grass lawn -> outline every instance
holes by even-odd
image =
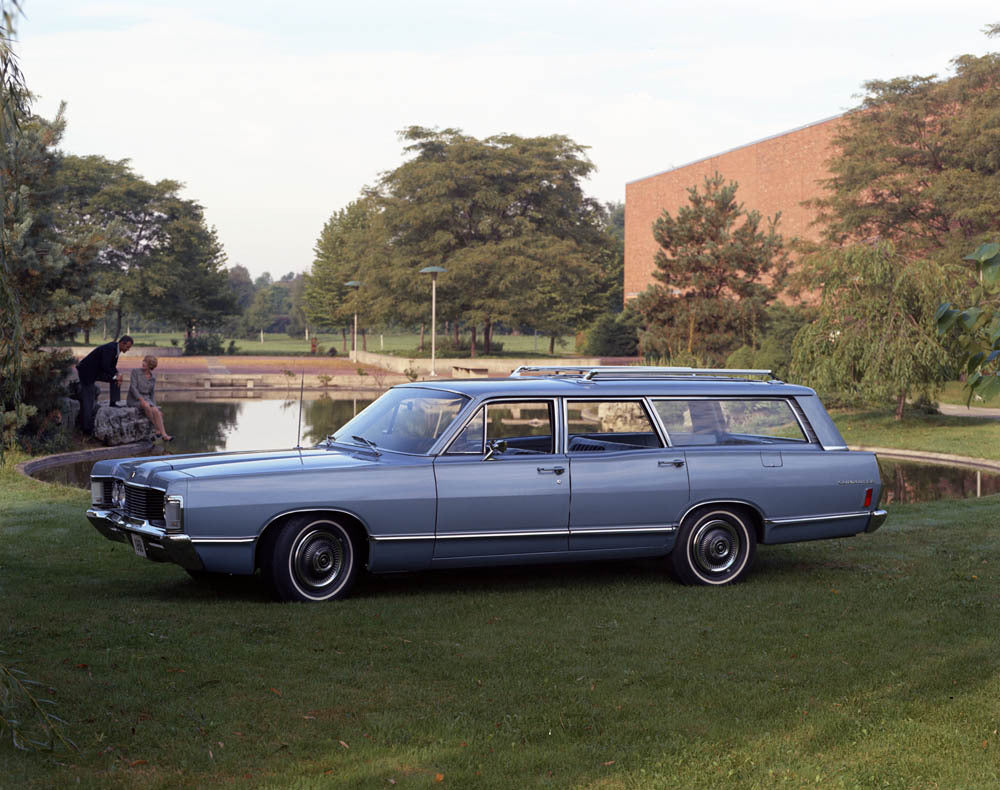
[[[255,355],[292,354],[310,354],[311,342],[301,338],[291,338],[287,334],[265,333],[263,344],[256,339],[235,338],[237,353]],[[367,350],[375,353],[416,354],[419,343],[419,333],[402,333],[382,334],[373,331],[368,334]],[[532,335],[499,335],[494,338],[503,345],[502,356],[515,355],[548,356],[548,338],[540,336],[536,338]],[[184,346],[184,333],[179,331],[164,333],[133,332],[132,336],[138,345],[153,345],[161,347]],[[319,346],[326,350],[334,346],[339,354],[346,353],[341,333],[322,333],[317,336]],[[556,343],[555,356],[575,356],[573,338],[565,338],[561,344]],[[425,336],[425,356],[430,357],[430,336],[428,332]],[[91,334],[92,344],[106,342],[98,334]],[[224,338],[224,347],[228,347],[231,337]],[[83,334],[77,336],[77,342],[83,344]],[[351,339],[348,335],[346,350],[350,349]],[[358,345],[362,347],[362,340],[359,334]]]
[[[922,414],[908,409],[902,421],[895,420],[890,410],[849,411],[845,410],[832,410],[831,415],[848,444],[877,447],[915,449],[989,459],[1000,460],[1000,420],[985,418]]]
[[[18,477],[9,464],[0,471],[0,658],[41,683],[79,752],[23,753],[0,741],[0,787],[363,787],[562,788],[995,787],[1000,776],[1000,660],[996,628],[1000,590],[1000,502],[996,498],[895,507],[882,531],[852,539],[762,548],[748,582],[725,589],[685,588],[667,579],[660,561],[426,573],[364,579],[353,598],[327,605],[273,605],[254,579],[211,587],[196,584],[178,567],[141,561],[123,544],[106,541],[84,519],[87,493]],[[933,420],[892,426],[891,417],[863,414],[836,418],[850,441],[884,444],[934,435]],[[960,445],[992,426],[951,419]]]

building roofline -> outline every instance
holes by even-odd
[[[639,178],[626,182],[626,186],[660,176],[746,148],[771,140],[785,136],[844,117],[848,113],[844,112],[788,130],[753,141],[676,166]]]

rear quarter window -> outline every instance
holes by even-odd
[[[666,399],[653,401],[657,413],[673,445],[727,445],[807,443],[808,439],[791,405],[784,399],[727,398],[698,398],[694,399]]]

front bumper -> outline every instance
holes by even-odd
[[[142,539],[148,559],[159,562],[171,562],[189,570],[203,570],[204,566],[193,545],[189,536],[181,533],[169,533],[163,528],[154,526],[147,521],[127,520],[117,512],[90,507],[86,513],[88,519],[95,528],[108,539],[130,544],[133,535]]]
[[[872,512],[868,525],[865,531],[867,533],[872,533],[881,527],[887,519],[887,511],[879,509]]]

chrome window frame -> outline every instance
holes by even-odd
[[[570,456],[569,443],[568,402],[590,401],[605,402],[637,402],[641,404],[645,411],[651,427],[661,446],[656,448],[625,448],[621,450],[612,452],[646,452],[666,449],[672,447],[648,396],[630,396],[612,397],[597,395],[588,396],[561,396],[563,421],[562,431],[565,443],[563,454]]]
[[[786,397],[778,397],[744,396],[735,395],[731,396],[652,396],[648,397],[659,422],[660,416],[655,407],[656,401],[691,401],[695,400],[718,401],[779,401],[785,403],[794,417],[804,437],[802,441],[793,439],[785,440],[788,447],[796,447],[821,446],[814,430],[807,420],[799,405],[794,402],[794,398]],[[679,448],[690,447],[701,449],[715,447],[731,447],[735,445],[674,445],[671,439],[670,444]],[[664,433],[669,439],[670,433],[665,424],[660,423]],[[758,446],[770,446],[763,443]],[[751,445],[742,445],[746,447]]]
[[[487,397],[477,403],[471,412],[462,422],[460,426],[441,451],[436,455],[455,457],[483,457],[485,453],[487,422],[485,414],[483,422],[483,452],[451,452],[451,447],[478,413],[492,404],[501,403],[544,403],[549,405],[550,411],[550,422],[552,438],[552,452],[540,454],[547,456],[565,454],[561,451],[563,440],[560,429],[561,418],[560,398],[552,396],[528,397],[505,396],[494,398]]]

